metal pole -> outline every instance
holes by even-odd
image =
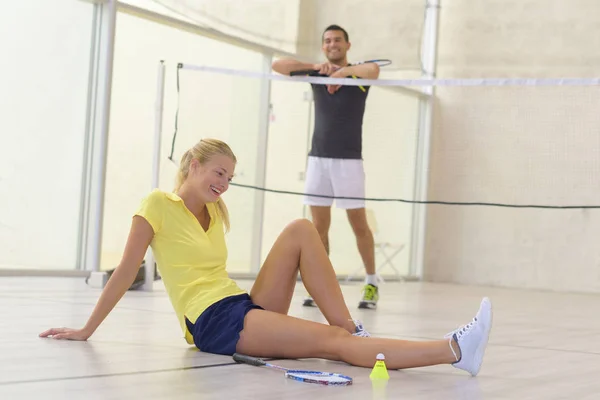
[[[312,91],[310,88],[305,94],[305,100],[308,104],[308,112],[307,125],[306,136],[305,159],[304,170],[301,172],[302,180],[305,184],[306,180],[306,172],[308,161],[308,154],[310,150],[312,133],[313,124],[312,123],[312,118],[313,102]],[[310,218],[309,207],[303,204],[303,218]]]
[[[435,90],[433,86],[424,86],[423,91],[429,97],[420,99],[420,114],[417,156],[417,165],[415,177],[415,199],[422,201],[427,199],[429,167],[430,161],[430,142],[432,133],[433,105]],[[422,59],[423,74],[421,78],[428,79],[436,78],[436,71],[440,0],[426,0],[426,10],[424,28],[424,39]],[[414,207],[413,218],[413,229],[411,249],[410,273],[420,279],[424,276],[424,260],[427,206],[423,204],[419,204]]]
[[[261,79],[260,87],[259,130],[258,137],[257,150],[256,181],[255,185],[259,187],[265,187],[266,181],[267,152],[268,148],[268,136],[270,120],[269,116],[270,110],[271,79]],[[263,190],[256,190],[254,198],[253,233],[251,253],[251,271],[257,274],[260,269],[261,263],[264,215],[264,206],[265,198]],[[267,73],[271,72],[272,54],[263,54],[263,59],[262,72]]]
[[[87,232],[82,259],[87,269],[96,272],[100,270],[103,218],[106,172],[107,153],[110,113],[111,93],[115,38],[117,0],[107,0],[101,4],[96,5],[100,11],[100,23],[98,40],[95,44],[99,47],[95,77],[95,95],[92,100],[94,104],[94,121],[91,128],[91,134],[92,141],[90,182],[88,196],[88,207],[86,228]]]
[[[151,186],[150,189],[153,190],[159,187],[160,165],[161,146],[164,99],[165,71],[164,61],[161,60],[158,65],[156,98],[155,107],[154,141],[153,150],[153,160]],[[155,260],[153,256],[152,249],[148,248],[145,259],[144,291],[152,291],[155,271]]]

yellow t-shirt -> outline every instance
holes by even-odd
[[[142,202],[136,214],[146,219],[152,227],[154,232],[151,248],[168,295],[177,315],[186,340],[189,344],[193,344],[193,339],[185,324],[186,317],[193,323],[206,308],[225,297],[246,293],[228,275],[226,270],[227,250],[224,233],[223,221],[214,202],[207,205],[211,219],[209,227],[206,232],[178,195],[154,189]]]

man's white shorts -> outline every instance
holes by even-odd
[[[304,204],[315,206],[332,206],[334,198],[325,197],[317,197],[309,195],[315,195],[358,198],[361,200],[349,199],[335,199],[338,208],[347,209],[365,208],[365,203],[364,199],[365,195],[365,176],[363,164],[363,160],[359,159],[344,159],[326,158],[309,156],[307,165],[305,187],[305,191]]]

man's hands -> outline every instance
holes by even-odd
[[[379,75],[379,69],[378,65],[374,63],[364,64],[356,66],[349,66],[341,67],[328,63],[321,64],[315,64],[314,68],[319,71],[320,74],[325,75],[331,78],[345,78],[352,77],[356,79],[359,76],[368,79],[377,79]],[[328,93],[333,94],[339,90],[342,85],[332,85],[330,84],[326,86]],[[361,86],[358,87],[364,92],[366,90]]]
[[[330,62],[311,64],[302,62],[292,59],[280,59],[273,62],[272,67],[275,72],[288,76],[291,72],[301,70],[312,70],[316,71],[321,75],[333,78],[340,78],[355,77],[359,76],[365,78],[377,78],[370,76],[363,76],[362,74],[368,75],[370,71],[367,71],[372,67],[366,66],[347,66],[341,67]],[[326,85],[327,90],[331,95],[338,91],[341,85]],[[378,68],[376,64],[373,64],[375,68]]]
[[[321,64],[315,64],[315,70],[318,70],[321,75],[325,75],[334,78],[344,78],[346,77],[343,71],[343,68],[333,64],[329,63],[323,63]],[[326,85],[328,93],[332,94],[338,91],[341,85]]]
[[[332,78],[345,78],[348,76],[344,69],[345,68],[341,68],[339,69],[338,69],[328,77]],[[333,94],[339,90],[341,86],[342,85],[327,85],[327,87],[328,93]]]
[[[319,64],[315,64],[314,69],[320,72],[318,74],[330,76],[336,71],[342,68],[333,64],[329,63],[325,63]]]

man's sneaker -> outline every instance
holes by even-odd
[[[480,370],[488,340],[492,324],[492,308],[490,300],[486,297],[482,301],[478,312],[471,322],[445,335],[444,338],[449,339],[454,339],[458,345],[461,355],[452,365],[457,368],[469,372],[472,376],[476,376]],[[452,346],[450,341],[450,346],[453,352]]]
[[[378,287],[371,284],[366,284],[362,290],[363,296],[359,304],[358,309],[374,309],[376,308],[379,297],[378,291]]]
[[[316,305],[313,299],[309,296],[303,300],[303,306],[308,307],[316,307]]]
[[[356,326],[356,332],[351,335],[355,336],[366,337],[371,337],[370,333],[365,330],[361,322],[357,320],[353,320],[353,321]]]

